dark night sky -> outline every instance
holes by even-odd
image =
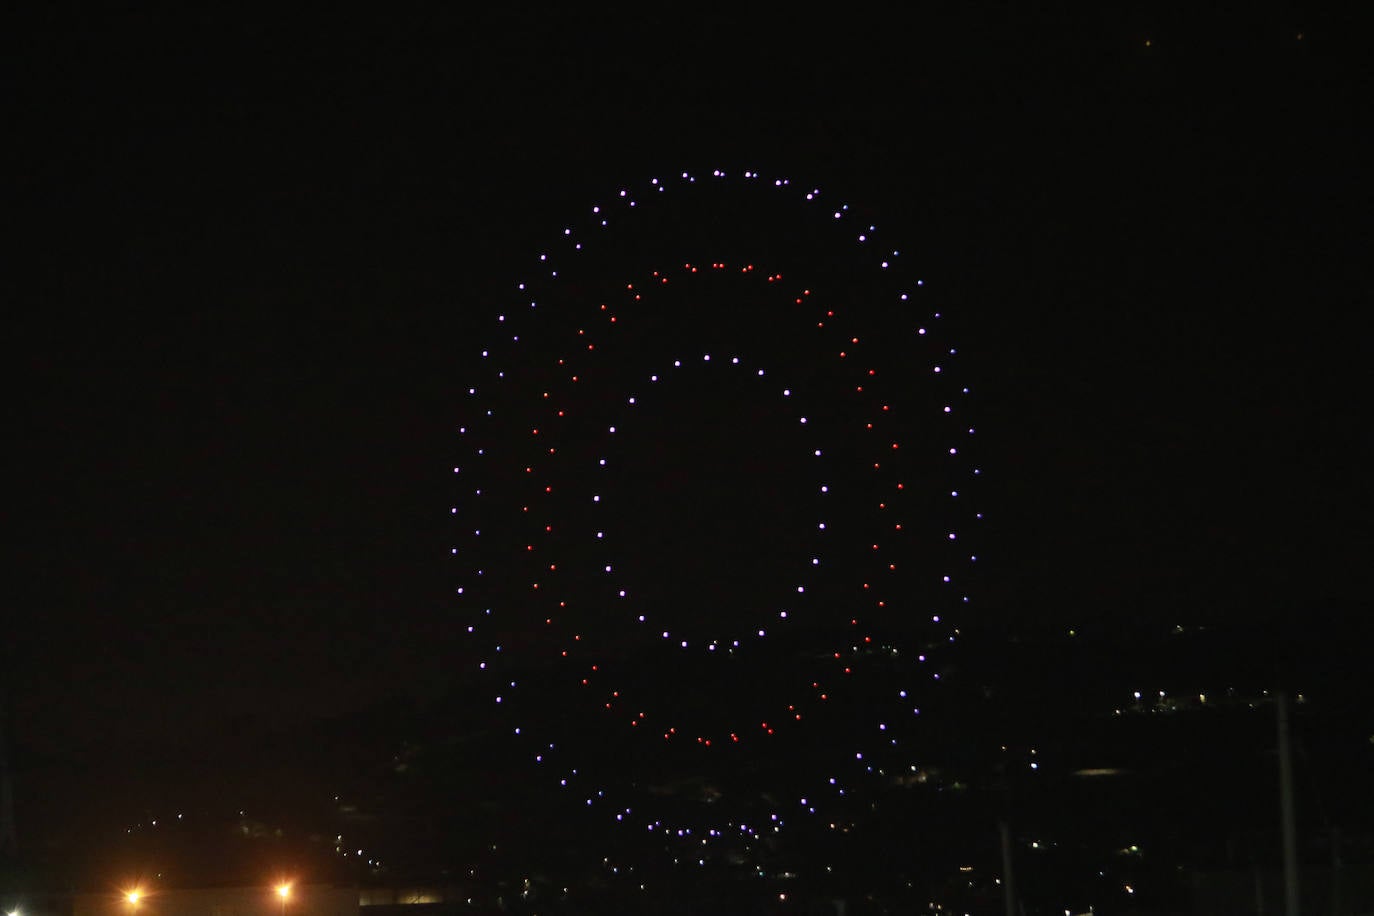
[[[17,741],[53,790],[90,782],[89,771],[130,754],[192,761],[207,741],[301,723],[388,698],[437,693],[456,653],[444,562],[450,432],[470,369],[474,329],[524,257],[567,215],[620,181],[678,167],[755,166],[842,189],[910,243],[972,362],[987,453],[990,541],[981,601],[989,622],[1067,624],[1109,632],[1125,623],[1276,620],[1297,628],[1311,610],[1367,611],[1371,592],[1367,417],[1368,347],[1360,319],[1370,302],[1366,23],[1272,3],[1198,14],[1187,4],[1046,17],[986,3],[926,18],[771,23],[694,14],[464,14],[441,8],[377,19],[325,7],[253,20],[240,14],[36,11],[7,31],[9,206],[18,233],[7,284],[11,567],[6,657]]]

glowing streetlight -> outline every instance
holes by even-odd
[[[276,892],[279,897],[281,906],[281,915],[285,916],[285,912],[286,902],[290,894],[291,888],[291,884],[283,883],[276,886]]]
[[[136,888],[126,892],[125,897],[126,901],[131,905],[136,906],[141,898],[141,891]]]

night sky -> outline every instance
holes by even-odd
[[[33,10],[5,31],[10,243],[7,285],[9,595],[4,660],[24,836],[54,837],[123,812],[65,803],[175,770],[196,786],[222,771],[267,780],[291,762],[262,763],[263,737],[445,693],[464,654],[447,562],[455,430],[490,317],[532,255],[567,219],[622,184],[681,169],[754,168],[832,189],[864,207],[915,261],[964,356],[960,372],[976,389],[987,524],[976,621],[988,630],[1073,627],[1101,635],[1200,623],[1227,624],[1272,642],[1318,621],[1336,645],[1361,632],[1371,597],[1367,310],[1371,293],[1367,22],[1275,3],[1199,13],[1186,4],[1046,16],[979,4],[928,16],[742,17],[694,12],[470,14],[439,7],[385,16],[318,7],[260,18],[231,13]]]

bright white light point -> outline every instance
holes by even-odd
[[[820,562],[818,558],[812,558],[811,563],[814,566],[819,565],[819,561]]]
[[[933,372],[937,374],[941,372],[941,368],[940,366],[936,366],[933,368]]]
[[[612,566],[608,564],[604,567],[604,571],[608,573],[612,572]]]
[[[618,597],[623,598],[626,596],[626,592],[623,590],[619,590],[618,593]]]
[[[681,364],[680,360],[674,360],[674,364],[673,362],[674,367],[679,367],[682,365]]]
[[[824,493],[828,493],[828,486],[826,485],[822,485],[820,489],[820,492]]]
[[[738,357],[735,357],[731,359],[732,364],[737,364],[739,363],[739,359]]]
[[[797,586],[796,589],[798,593],[804,593],[806,587],[802,586]]]
[[[822,455],[822,450],[818,449],[817,449],[813,452],[814,456],[819,457]]]
[[[788,612],[785,610],[779,612],[779,617],[782,619],[786,619],[788,616]]]
[[[600,496],[598,495],[594,495],[593,498],[593,502],[599,502],[600,498]]]
[[[632,397],[628,398],[628,403],[632,405],[636,404],[636,398],[632,396]]]
[[[607,461],[603,458],[598,460],[600,461],[598,462],[600,466],[605,466]]]
[[[826,526],[824,522],[822,522],[818,524],[818,528],[823,531],[826,527]]]
[[[956,534],[952,532],[948,534],[948,540],[952,540],[956,539]]]
[[[923,335],[927,332],[925,328],[919,328],[918,331],[918,335]]]
[[[760,377],[764,376],[765,372],[762,368],[757,371],[757,375]]]
[[[955,497],[959,496],[958,491],[951,491],[950,495],[952,496],[950,497]]]
[[[790,389],[785,388],[782,392],[783,396],[786,397],[790,396],[791,392]]]
[[[662,634],[662,638],[669,638],[669,634],[670,635],[668,631],[663,631]]]
[[[641,614],[642,615],[638,615],[638,621],[642,623],[643,622],[645,622],[645,616]]]
[[[760,637],[764,637],[765,636],[765,632],[762,628],[757,631],[757,635]]]
[[[596,532],[596,538],[598,539],[602,539],[604,535],[604,533],[600,531]]]
[[[703,361],[710,361],[710,355],[708,354],[704,354],[703,357]]]
[[[801,424],[805,424],[807,423],[807,419],[806,417],[802,417],[798,419]]]
[[[687,648],[688,646],[688,642],[684,640],[685,641],[681,641],[680,646],[682,648]]]
[[[651,375],[650,378],[651,382],[655,382],[658,380],[658,376],[655,374],[656,375]]]

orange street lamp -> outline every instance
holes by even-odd
[[[286,901],[290,894],[291,888],[289,884],[284,883],[276,886],[276,892],[280,899],[282,916],[285,916]]]

